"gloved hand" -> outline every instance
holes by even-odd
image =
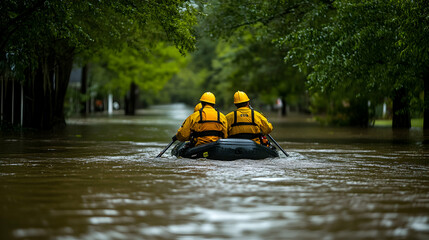
[[[172,138],[173,141],[176,141],[177,139],[176,135],[175,134]]]

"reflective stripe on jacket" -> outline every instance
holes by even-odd
[[[221,138],[227,138],[227,122],[226,118],[222,113],[210,106],[206,105],[198,111],[189,116],[183,123],[181,127],[178,131],[176,135],[179,141],[187,141],[192,139],[193,143],[195,143],[195,146],[216,141]]]
[[[231,138],[244,138],[251,139],[260,144],[259,136],[269,134],[273,129],[272,123],[268,122],[267,118],[260,113],[248,107],[243,107],[226,115],[228,123],[228,136]]]

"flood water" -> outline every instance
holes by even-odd
[[[115,116],[98,116],[81,119],[69,119],[67,129],[53,133],[28,132],[22,133],[1,132],[0,144],[0,239],[324,239],[429,239],[429,137],[424,135],[420,128],[407,131],[393,131],[389,128],[337,128],[321,127],[302,118],[271,118],[275,129],[272,135],[291,156],[262,160],[238,160],[229,162],[210,160],[176,159],[169,150],[160,158],[154,158],[170,141],[171,137],[192,109],[179,105],[154,107],[135,117]]]

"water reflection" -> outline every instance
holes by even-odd
[[[2,134],[0,158],[0,202],[2,209],[0,216],[0,239],[202,239],[427,239],[429,235],[429,151],[421,130],[413,129],[408,133],[394,133],[389,129],[357,129],[320,127],[294,120],[271,118],[276,129],[273,136],[291,156],[264,160],[240,160],[229,162],[206,160],[177,159],[168,152],[161,158],[154,158],[166,145],[191,108],[173,106],[174,114],[168,115],[170,105],[143,111],[135,118],[119,116],[81,119],[70,119],[68,128],[58,133],[24,133],[20,135]]]

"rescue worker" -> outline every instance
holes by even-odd
[[[245,92],[237,91],[234,95],[234,103],[237,108],[238,109],[227,114],[226,116],[228,123],[228,134],[229,138],[238,138],[251,139],[257,143],[265,145],[269,145],[268,141],[264,135],[269,134],[273,129],[272,124],[268,121],[266,117],[260,113],[254,110],[250,106],[250,100]]]
[[[200,145],[216,141],[221,138],[227,138],[227,121],[225,115],[221,113],[221,112],[214,108],[215,102],[215,95],[210,92],[206,92],[201,96],[200,100],[202,107],[189,116],[178,130],[176,134],[173,138],[173,140],[178,140],[183,142],[187,141],[191,141],[190,146],[191,147]]]

